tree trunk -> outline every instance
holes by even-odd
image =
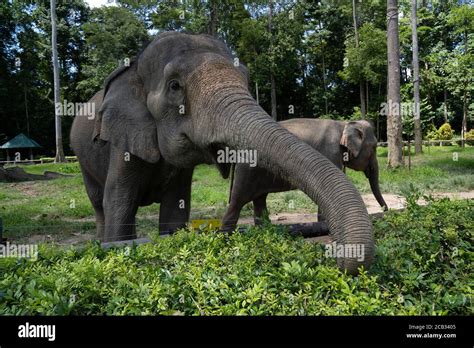
[[[444,119],[445,123],[448,123],[448,108],[447,104],[448,98],[447,92],[448,93],[446,86],[444,89]]]
[[[56,106],[60,104],[60,89],[59,72],[59,68],[57,46],[57,40],[56,17],[56,0],[50,0],[51,10],[52,36],[51,44],[52,46],[52,62],[53,66],[54,86],[54,100],[55,120],[56,150],[55,163],[61,163],[66,162],[63,149],[62,139],[61,116],[59,115],[59,111]]]
[[[276,85],[274,76],[272,67],[270,72],[271,90],[271,115],[272,117],[276,122],[277,118],[277,111],[276,90]],[[271,36],[272,36],[272,21],[273,5],[273,1],[269,0],[269,15],[268,26],[268,30]]]
[[[412,63],[413,67],[413,77],[414,99],[415,106],[414,111],[414,127],[415,149],[415,154],[419,154],[422,153],[422,134],[421,130],[420,109],[420,94],[419,65],[418,48],[417,25],[417,0],[411,0],[411,13],[412,35],[412,49],[413,59]]]
[[[259,94],[258,81],[255,82],[255,86],[256,100],[257,104],[259,104]]]
[[[463,117],[462,124],[461,137],[462,141],[461,142],[463,148],[465,145],[465,135],[467,131],[467,119],[468,109],[467,104],[468,106],[467,99],[467,94],[465,90],[463,97]]]
[[[360,81],[360,93],[361,111],[361,115],[362,119],[365,119],[366,113],[366,107],[365,98],[366,100],[365,94],[364,81]]]
[[[217,37],[217,7],[216,0],[210,0],[210,11],[208,27],[208,34],[212,36]]]
[[[328,113],[328,102],[327,98],[328,94],[327,92],[326,73],[326,68],[324,51],[323,49],[322,54],[322,73],[324,89],[325,93],[324,94],[325,112],[326,116]],[[321,23],[320,21],[320,26],[322,27]]]
[[[366,79],[365,84],[366,101],[366,112],[369,113],[369,83]]]
[[[387,0],[387,15],[388,19],[387,30],[388,73],[388,83],[387,100],[388,104],[387,127],[388,157],[388,162],[387,164],[389,168],[395,168],[403,165],[402,154],[402,123],[400,111],[400,73],[399,50],[398,5],[398,0]]]
[[[277,118],[277,111],[276,92],[276,85],[275,81],[274,76],[272,73],[270,77],[271,79],[271,115],[272,117],[276,122]]]
[[[381,141],[380,132],[380,112],[377,112],[377,141],[379,142]],[[381,95],[381,86],[382,86],[381,82],[379,82],[378,93],[379,98]]]
[[[360,93],[361,113],[362,119],[365,119],[366,112],[365,97],[365,93],[364,82],[365,81],[361,80],[359,85]],[[359,48],[359,39],[357,22],[356,5],[355,0],[352,0],[353,14],[353,24],[354,28],[355,44],[356,48]]]
[[[30,130],[29,117],[28,108],[27,95],[27,91],[26,84],[24,84],[24,95],[25,113],[26,117],[27,133],[28,137],[30,137]]]

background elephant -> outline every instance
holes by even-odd
[[[217,152],[227,147],[234,149],[251,149],[257,151],[260,166],[282,177],[288,177],[292,185],[301,189],[325,210],[330,230],[338,243],[363,244],[365,252],[363,261],[353,258],[338,258],[338,265],[353,274],[357,273],[357,268],[362,265],[368,266],[373,260],[374,242],[371,222],[360,195],[344,174],[326,158],[275,122],[256,102],[249,92],[246,68],[241,65],[235,66],[233,56],[224,43],[210,36],[170,32],[161,34],[147,46],[131,65],[115,71],[106,81],[104,90],[97,93],[92,99],[97,111],[94,120],[77,116],[71,130],[71,144],[79,160],[87,191],[96,212],[97,227],[100,238],[108,241],[135,238],[135,215],[139,206],[160,202],[160,229],[174,229],[184,226],[189,219],[191,182],[193,167],[200,163],[216,164],[225,178],[229,173],[230,163],[216,163]]]
[[[384,210],[388,209],[380,191],[378,163],[376,155],[377,141],[373,127],[368,121],[353,121],[349,122],[320,119],[292,119],[279,123],[285,128],[325,156],[340,169],[345,166],[358,171],[363,171],[369,180],[372,192],[380,205]],[[255,224],[261,224],[264,216],[268,215],[266,200],[268,193],[275,192],[281,192],[296,189],[293,185],[282,177],[277,176],[263,168],[250,166],[246,164],[236,164],[230,195],[230,203],[223,220],[223,226],[227,229],[235,229],[242,207],[249,202],[253,200],[254,208],[254,218]],[[320,213],[317,220],[322,220]]]

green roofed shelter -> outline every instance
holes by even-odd
[[[0,148],[1,149],[3,149],[7,151],[7,161],[9,161],[9,155],[8,150],[11,149],[30,149],[30,159],[33,159],[32,149],[35,148],[41,148],[41,146],[35,141],[24,134],[20,132],[17,136],[3,144]]]

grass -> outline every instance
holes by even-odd
[[[94,233],[94,213],[85,191],[78,164],[74,163],[24,166],[25,171],[41,175],[45,170],[61,172],[72,176],[49,181],[14,183],[0,183],[0,214],[2,218],[6,236],[12,239],[21,240],[32,235],[50,235],[53,239],[79,233]],[[393,170],[387,170],[386,165],[387,149],[379,148],[378,157],[381,170],[380,177],[382,193],[404,193],[411,184],[425,192],[464,191],[474,190],[474,147],[461,148],[456,146],[424,148],[423,155],[412,157],[412,169],[404,168]],[[221,178],[216,168],[212,166],[202,165],[196,168],[193,179],[192,202],[192,218],[219,218],[223,216],[228,201],[229,181]],[[301,191],[291,191],[268,195],[268,205],[271,213],[288,212],[302,213],[317,211],[314,203]],[[138,213],[139,235],[145,235],[156,230],[159,205],[154,204],[147,207],[141,207]],[[348,170],[347,175],[362,193],[370,193],[369,184],[363,173]],[[250,203],[242,210],[242,216],[252,216],[252,207]],[[453,153],[458,153],[458,161],[453,161]]]
[[[406,191],[409,185],[412,184],[426,192],[446,192],[469,191],[474,189],[474,147],[465,147],[464,149],[458,146],[445,146],[441,147],[423,147],[424,154],[416,156],[414,154],[414,149],[412,149],[412,166],[410,171],[408,168],[408,160],[405,155],[405,160],[406,166],[395,170],[387,170],[387,148],[378,148],[378,158],[380,170],[380,184],[382,192],[386,192],[400,194]],[[364,192],[370,192],[370,187],[363,173],[350,171],[349,176],[360,191]]]

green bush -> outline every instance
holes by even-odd
[[[465,137],[466,143],[470,145],[474,145],[474,128],[472,129],[465,134]]]
[[[434,129],[434,125],[430,130],[427,135],[427,138],[431,140],[451,140],[453,137],[454,133],[449,123],[445,123],[437,130]]]
[[[437,129],[436,128],[432,123],[427,126],[425,138],[431,140],[433,140],[436,136]]]
[[[3,271],[0,277],[0,314],[27,315],[41,314],[48,315],[150,315],[154,314],[175,315],[381,315],[423,315],[472,314],[473,248],[471,239],[474,228],[474,203],[470,201],[431,200],[427,207],[416,206],[416,200],[421,194],[412,191],[408,195],[408,209],[403,213],[391,212],[374,223],[377,248],[375,263],[369,272],[364,271],[357,277],[348,276],[336,268],[334,259],[326,258],[323,246],[292,237],[280,227],[256,228],[229,236],[209,231],[199,234],[182,231],[170,238],[154,238],[155,243],[104,251],[95,243],[82,250],[63,250],[42,246],[37,261],[9,259],[0,260]]]

